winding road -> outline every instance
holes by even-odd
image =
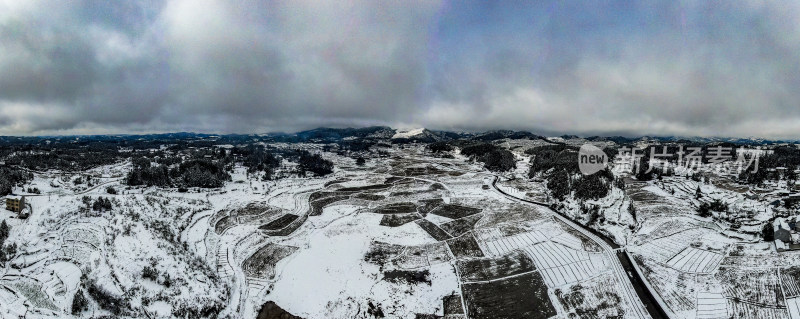
[[[616,278],[623,286],[624,297],[632,307],[633,313],[637,318],[646,318],[667,319],[669,317],[661,306],[656,298],[653,294],[647,287],[644,281],[633,266],[633,262],[622,248],[607,237],[596,231],[574,222],[569,218],[557,211],[547,204],[517,197],[510,194],[497,187],[498,176],[494,176],[491,186],[501,194],[513,200],[542,207],[549,213],[563,222],[567,225],[583,234],[602,248],[612,265],[612,270]],[[634,290],[636,294],[632,293]]]

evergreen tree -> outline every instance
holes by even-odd
[[[312,154],[304,150],[300,155],[298,163],[301,175],[304,176],[306,172],[311,172],[318,176],[324,176],[329,174],[333,172],[333,163],[330,161],[323,158],[318,154]]]
[[[84,311],[88,310],[88,301],[85,297],[81,288],[75,294],[73,300],[71,310],[72,315],[76,316],[80,314]]]
[[[548,179],[547,186],[552,193],[555,198],[559,200],[563,200],[569,195],[570,191],[570,177],[566,170],[558,170],[552,173]]]
[[[503,149],[496,149],[480,157],[479,160],[484,163],[484,165],[488,170],[493,171],[501,172],[508,171],[515,168],[516,164],[514,156],[510,151]]]
[[[763,226],[762,231],[762,236],[765,242],[766,241],[773,241],[775,240],[774,235],[774,231],[773,227],[771,223],[768,223]]]
[[[8,237],[10,233],[10,228],[7,224],[5,220],[3,220],[0,224],[0,248]]]

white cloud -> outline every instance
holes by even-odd
[[[647,2],[625,8],[626,12],[597,3],[574,5],[566,2],[513,4],[428,1],[294,1],[144,0],[122,3],[0,0],[0,134],[180,131],[251,132],[304,129],[313,127],[380,124],[478,130],[507,128],[562,133],[593,134],[725,135],[800,138],[791,121],[800,118],[800,77],[800,4],[752,1],[715,9],[705,2]]]

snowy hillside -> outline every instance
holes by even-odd
[[[409,139],[413,137],[418,137],[423,135],[427,130],[424,128],[416,128],[418,129],[404,130],[398,130],[392,137],[392,139],[399,139],[403,138],[405,139]]]

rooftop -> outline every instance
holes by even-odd
[[[773,224],[775,230],[782,229],[787,230],[791,230],[785,218],[776,218]]]

